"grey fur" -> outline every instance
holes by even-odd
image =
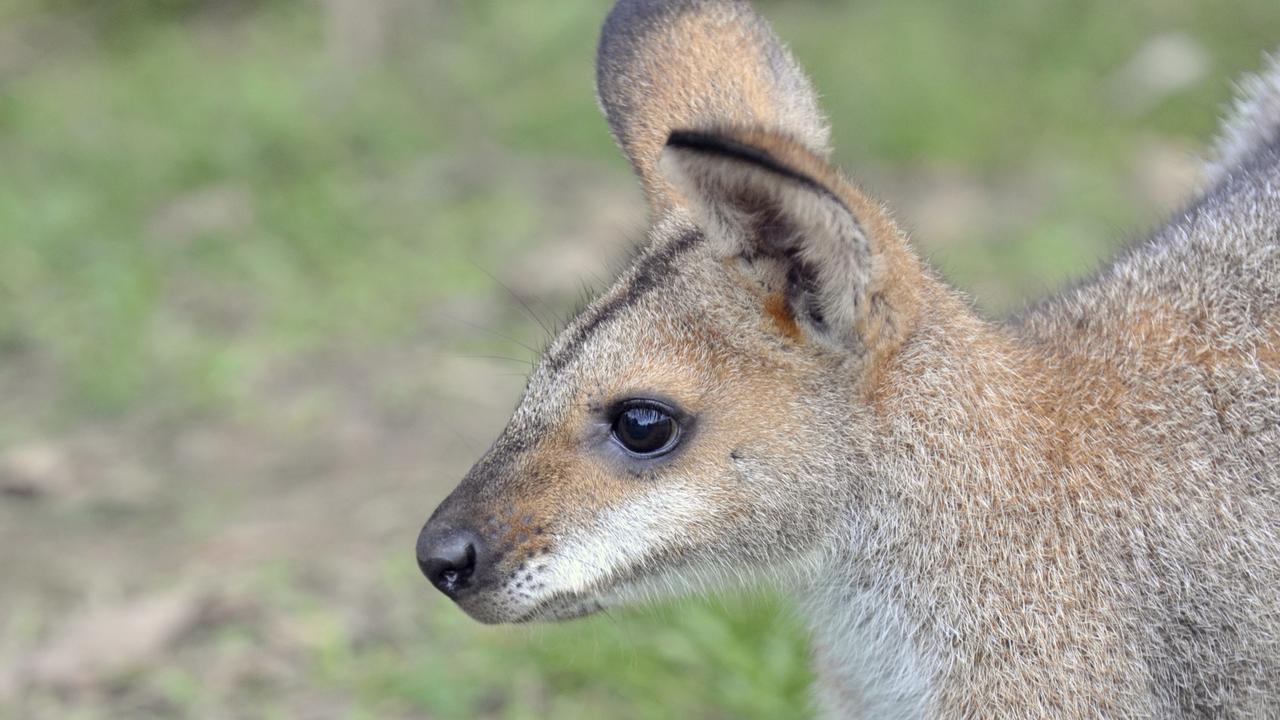
[[[1280,142],[1280,53],[1265,60],[1263,70],[1242,80],[1238,98],[1231,114],[1225,122],[1214,147],[1212,160],[1207,169],[1207,176],[1212,185],[1222,181],[1226,173],[1250,162],[1251,155],[1257,150]]]

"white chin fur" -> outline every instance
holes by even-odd
[[[714,558],[700,552],[702,559],[678,566],[647,567],[648,574],[621,579],[610,585],[572,593],[561,592],[548,595],[518,618],[516,622],[554,621],[574,619],[607,609],[649,604],[690,596],[708,596],[723,590],[760,588],[781,583],[790,586],[811,583],[820,563],[818,554],[802,556],[801,561],[787,564],[756,567],[715,562]]]
[[[701,535],[700,528],[716,527],[717,504],[704,492],[693,492],[674,483],[664,483],[601,513],[586,527],[559,532],[551,553],[546,556],[531,583],[527,576],[520,591],[504,588],[506,595],[519,600],[503,609],[504,622],[570,619],[608,608],[660,601],[692,594],[708,594],[727,587],[758,585],[762,579],[803,581],[821,564],[816,557],[803,556],[784,567],[752,568],[743,566],[740,558],[731,558],[714,551],[698,548],[712,539]]]
[[[602,512],[586,527],[562,532],[555,540],[554,548],[537,580],[540,590],[526,598],[529,612],[540,606],[557,604],[560,598],[590,599],[607,594],[616,586],[630,584],[634,574],[647,575],[662,568],[652,566],[663,551],[689,543],[696,535],[695,528],[713,516],[715,508],[697,493],[664,484]]]

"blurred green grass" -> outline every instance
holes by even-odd
[[[430,3],[394,42],[389,61],[354,70],[333,54],[319,11],[309,3],[250,4],[235,21],[200,20],[199,3],[39,3],[9,0],[8,16],[43,28],[74,7],[89,35],[7,72],[0,100],[0,217],[6,238],[0,246],[0,346],[40,355],[56,368],[72,412],[119,411],[145,394],[180,407],[234,394],[259,357],[343,335],[412,333],[424,308],[443,295],[482,292],[491,284],[467,259],[484,263],[537,241],[546,212],[503,181],[502,155],[525,153],[585,155],[622,171],[594,106],[591,89],[593,42],[603,7],[565,3]],[[1185,138],[1193,147],[1209,135],[1232,78],[1280,35],[1277,9],[1269,0],[1234,3],[1229,13],[1213,4],[1150,0],[1138,3],[969,2],[940,5],[888,2],[766,4],[766,9],[823,89],[841,159],[852,170],[951,162],[982,177],[1028,166],[1053,169],[1052,197],[1029,236],[979,238],[937,260],[963,283],[985,267],[1000,267],[1020,294],[1060,280],[1105,253],[1119,231],[1143,220],[1119,184],[1136,140],[1149,133]],[[1213,60],[1204,80],[1141,113],[1118,113],[1102,82],[1147,38],[1165,32],[1189,32]],[[162,219],[208,196],[246,206],[239,221],[167,229]],[[211,308],[173,297],[199,293]]]
[[[424,712],[430,717],[467,718],[482,714],[511,720],[560,717],[660,719],[678,715],[712,718],[801,718],[809,716],[807,650],[798,622],[770,600],[758,598],[736,598],[713,602],[689,602],[583,620],[571,625],[518,629],[480,629],[456,612],[438,613],[416,635],[428,643],[350,653],[339,645],[325,674],[356,690],[372,709]],[[443,654],[432,646],[443,641],[458,649]]]
[[[0,8],[0,223],[0,362],[46,378],[54,391],[45,402],[0,414],[0,443],[91,420],[148,412],[178,416],[255,411],[254,380],[271,364],[329,346],[393,346],[419,336],[442,304],[463,304],[499,295],[484,268],[500,269],[573,221],[574,207],[546,207],[534,193],[542,159],[568,158],[626,175],[595,108],[591,85],[595,35],[606,4],[441,2],[407,5],[373,60],[345,54],[320,4],[290,2],[165,2],[4,0]],[[922,249],[958,283],[978,287],[978,303],[997,313],[1087,270],[1126,236],[1156,222],[1165,208],[1144,200],[1128,186],[1136,158],[1153,138],[1174,148],[1202,147],[1239,71],[1257,67],[1260,50],[1280,45],[1280,6],[1272,0],[1221,3],[992,0],[952,2],[762,2],[763,9],[811,72],[833,121],[838,159],[856,178],[874,180],[946,168],[978,183],[1039,185],[1027,198],[1011,192],[1012,218],[943,245],[921,236]],[[808,677],[803,632],[774,599],[735,599],[719,604],[692,603],[528,631],[481,629],[437,602],[398,620],[396,639],[365,644],[326,627],[335,611],[294,591],[286,578],[279,603],[316,623],[310,682],[351,699],[352,718],[404,714],[434,717],[804,717]],[[1171,33],[1191,38],[1208,59],[1201,77],[1136,109],[1117,97],[1112,78],[1148,40]],[[155,677],[179,706],[203,708],[200,680],[175,670]],[[416,579],[390,572],[387,593],[419,593]]]

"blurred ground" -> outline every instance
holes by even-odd
[[[480,628],[438,598],[417,575],[411,551],[419,524],[501,428],[544,333],[526,311],[562,318],[586,288],[600,285],[643,228],[641,197],[593,108],[591,60],[605,3],[199,0],[0,0],[0,717],[623,718],[806,717],[804,635],[776,598],[683,603],[549,628]],[[762,3],[826,96],[841,164],[894,206],[926,255],[994,315],[1075,278],[1177,206],[1196,184],[1197,160],[1235,77],[1280,43],[1280,8],[1273,1],[1104,3],[823,1]]]

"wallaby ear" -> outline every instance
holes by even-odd
[[[671,134],[662,157],[661,168],[685,196],[696,222],[725,255],[770,261],[785,272],[785,298],[789,318],[811,338],[858,353],[879,341],[891,306],[915,305],[906,298],[915,290],[893,286],[908,275],[902,269],[914,270],[903,237],[881,207],[843,179],[835,169],[794,139],[765,131],[728,129],[711,132],[677,131]]]
[[[741,0],[619,0],[604,24],[597,55],[597,96],[615,139],[639,175],[654,216],[682,203],[678,191],[656,170],[657,160],[668,137],[673,129],[731,126],[772,128],[792,136],[813,152],[824,155],[828,152],[829,132],[808,79],[765,21]]]

